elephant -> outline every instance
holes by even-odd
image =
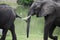
[[[27,39],[29,36],[29,30],[31,17],[32,16],[36,15],[37,19],[39,17],[44,17],[45,22],[44,29],[44,40],[48,40],[48,36],[49,37],[54,40],[57,40],[59,38],[57,36],[53,36],[53,33],[57,25],[59,28],[60,24],[60,3],[56,2],[49,0],[51,1],[39,1],[33,2],[33,3],[30,8],[28,12],[27,19],[26,17],[27,23]]]
[[[11,7],[7,4],[0,4],[0,29],[4,30],[2,31],[2,35],[0,40],[5,40],[7,32],[9,31],[7,30],[10,30],[12,34],[12,40],[17,40],[15,31],[15,27],[14,22],[17,17],[21,18],[23,17],[18,16],[13,8]]]

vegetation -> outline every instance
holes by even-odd
[[[18,5],[22,5],[29,6],[33,3],[33,0],[17,0]]]

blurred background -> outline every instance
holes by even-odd
[[[27,26],[26,22],[21,19],[17,18],[16,17],[15,24],[15,29],[17,37],[17,40],[39,40],[43,40],[44,26],[44,17],[37,18],[36,16],[32,16],[30,26],[30,35],[28,39],[27,39],[26,34],[26,30]],[[36,0],[0,0],[0,4],[4,3],[9,5],[13,8],[16,9],[17,15],[21,16],[22,17],[26,17],[28,13],[29,8],[34,1],[38,1]],[[58,27],[57,26],[54,32],[54,35],[58,35],[59,38],[60,38],[59,34],[60,36],[60,30],[59,32],[60,28]],[[12,39],[10,31],[8,31],[7,35],[6,40],[11,40]],[[0,29],[0,35],[3,35],[2,34],[2,29]],[[51,40],[50,38],[49,40]],[[2,36],[0,36],[0,37],[1,37]],[[59,39],[58,39],[58,40],[59,40]]]

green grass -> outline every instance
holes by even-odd
[[[35,35],[31,34],[28,39],[26,36],[27,35],[17,35],[17,40],[43,40],[43,35],[33,34]],[[7,36],[6,40],[12,40],[12,37],[11,36]],[[58,40],[60,40],[60,36],[58,36]],[[48,40],[53,40],[49,38],[48,38]]]
[[[35,17],[37,16],[32,16],[30,26],[30,37],[27,39],[26,34],[26,29],[27,25],[26,22],[18,18],[16,18],[15,23],[15,29],[17,37],[17,40],[39,40],[43,40],[43,36],[44,24],[44,18],[43,17],[37,18]],[[20,6],[16,8],[17,13],[19,16],[26,17],[28,12],[28,9],[30,8],[26,7]],[[12,38],[10,31],[7,33],[8,35],[6,39],[7,40],[11,40]],[[10,5],[11,6],[19,6],[17,4],[13,3],[9,2],[11,3],[8,2],[4,2]],[[57,35],[60,34],[60,32],[58,31],[60,28],[58,26],[56,30],[54,31],[57,31],[53,34]],[[49,40],[51,40],[50,38]],[[59,37],[60,39],[60,36]]]
[[[21,36],[17,36],[17,40],[43,40],[43,39],[42,35],[30,35],[30,37],[28,38],[26,38],[26,35],[19,35]],[[11,37],[9,36],[5,39],[7,40],[11,40]]]
[[[17,6],[19,4],[12,2],[0,2],[0,4],[4,3],[12,6]]]

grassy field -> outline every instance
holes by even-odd
[[[42,35],[30,35],[30,37],[28,38],[26,38],[26,35],[19,35],[21,36],[17,36],[17,40],[43,40],[43,39]],[[11,40],[11,36],[7,36],[6,40]]]
[[[36,35],[30,35],[30,37],[28,38],[26,38],[26,35],[21,35],[17,36],[17,40],[43,40],[43,35],[39,35],[35,34]],[[11,36],[7,36],[6,40],[12,40]],[[58,40],[60,40],[60,36],[58,36]],[[48,38],[48,40],[53,40],[49,38]]]
[[[44,18],[43,17],[37,18],[35,17],[37,16],[32,16],[30,26],[30,37],[27,39],[26,34],[26,29],[27,25],[26,22],[18,18],[16,18],[15,23],[15,29],[17,37],[17,40],[39,40],[43,40],[43,35],[44,23]],[[16,8],[17,13],[19,16],[26,17],[28,12],[28,7],[27,7],[20,6]],[[8,35],[6,39],[7,40],[11,40],[12,39],[10,31],[7,33]],[[53,33],[56,35],[59,35],[60,33],[58,30],[60,29],[58,26],[56,30],[54,31],[57,31]],[[13,3],[6,3],[12,6],[17,6],[17,4]],[[60,36],[59,37],[60,39]],[[50,40],[50,39],[49,38],[49,40]]]

